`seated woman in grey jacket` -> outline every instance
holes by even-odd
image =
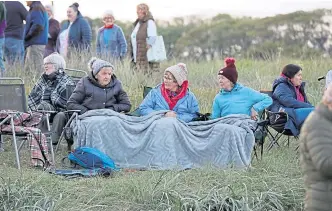
[[[89,69],[91,70],[88,75],[80,80],[77,85],[74,91],[69,99],[67,103],[67,110],[80,110],[80,114],[82,114],[89,110],[102,109],[111,109],[117,112],[128,112],[131,108],[131,104],[128,97],[127,93],[124,91],[121,83],[116,77],[113,73],[115,67],[110,63],[105,61],[97,58],[92,58],[88,65]]]

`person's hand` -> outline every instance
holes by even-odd
[[[251,108],[251,119],[256,121],[258,118],[258,114],[254,108]]]
[[[147,44],[146,48],[149,49],[152,47],[151,45]]]
[[[176,113],[174,111],[170,111],[166,113],[165,116],[166,117],[174,117],[175,118],[176,117]]]

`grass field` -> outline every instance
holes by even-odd
[[[303,210],[304,187],[298,156],[294,149],[297,144],[293,139],[290,148],[283,146],[273,149],[265,154],[262,161],[253,160],[252,167],[246,170],[230,169],[222,170],[207,166],[201,169],[182,171],[164,171],[118,172],[111,178],[67,179],[29,168],[29,162],[27,149],[22,153],[23,169],[19,171],[15,169],[15,158],[11,143],[8,139],[5,143],[5,152],[0,153],[0,210],[134,210],[251,210],[255,211],[268,210]],[[240,60],[236,63],[239,74],[239,82],[256,89],[270,89],[273,81],[279,74],[283,66],[289,63],[296,63],[303,67],[304,78],[308,82],[306,88],[310,101],[316,105],[322,96],[323,82],[318,82],[317,78],[325,74],[332,66],[332,60],[289,60],[285,58],[274,61],[262,61]],[[214,97],[218,91],[216,76],[218,70],[223,64],[223,60],[210,62],[198,63],[188,63],[190,89],[195,93],[199,101],[201,112],[209,112]],[[116,69],[117,77],[122,81],[134,107],[138,106],[142,99],[142,86],[147,85],[152,86],[157,84],[162,79],[162,72],[153,74],[150,79],[141,74],[136,74],[129,70],[129,63]],[[23,74],[13,70],[8,76],[19,76],[25,79],[28,93],[36,79],[32,74]],[[86,69],[87,58],[67,63],[69,68]],[[58,162],[65,154],[64,150],[56,156]],[[163,69],[176,61],[161,64]]]

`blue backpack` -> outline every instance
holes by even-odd
[[[77,148],[68,155],[68,158],[71,162],[80,166],[87,169],[107,169],[118,170],[115,165],[114,161],[108,156],[100,151],[94,148],[86,147],[80,147],[78,148]]]

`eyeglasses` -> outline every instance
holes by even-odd
[[[104,17],[103,20],[113,20],[114,18],[110,16],[106,17]]]
[[[173,82],[175,83],[178,82],[174,79],[168,76],[164,76],[163,79],[165,81]]]
[[[43,66],[51,65],[55,65],[55,63],[44,63]]]

